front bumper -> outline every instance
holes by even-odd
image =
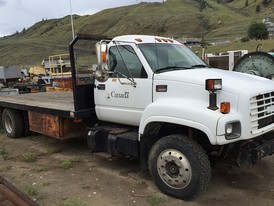
[[[274,152],[274,133],[270,131],[270,133],[264,135],[250,140],[245,140],[233,143],[226,145],[226,149],[223,150],[221,156],[224,162],[244,168],[248,168],[253,165],[258,161],[265,157],[273,154]]]
[[[253,155],[251,156],[257,160],[259,160],[269,155],[272,155],[274,152],[274,133],[271,133],[272,135],[273,136],[267,135],[270,136],[262,139],[261,140],[260,144],[256,145],[253,150]]]

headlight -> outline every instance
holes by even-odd
[[[239,138],[241,135],[241,125],[239,121],[235,122],[228,122],[225,127],[225,137],[227,140],[236,139],[234,138]]]
[[[233,132],[233,124],[232,123],[228,123],[226,126],[226,134],[229,135]]]

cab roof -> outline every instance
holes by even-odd
[[[119,36],[114,38],[112,41],[125,42],[140,44],[145,43],[161,43],[178,44],[182,44],[177,41],[171,38],[165,37],[156,36],[144,35],[122,35],[124,36]]]

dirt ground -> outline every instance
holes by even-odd
[[[140,172],[138,162],[124,159],[108,159],[91,153],[86,146],[85,139],[72,140],[64,142],[40,135],[17,139],[9,139],[4,134],[0,134],[0,175],[13,184],[41,205],[50,206],[150,206],[198,206],[202,205],[206,206],[251,205],[274,206],[274,156],[268,157],[258,163],[252,168],[247,171],[242,171],[237,168],[232,168],[222,164],[215,165],[212,169],[212,178],[209,187],[204,191],[200,197],[190,203],[170,197],[163,194],[156,188],[148,173]]]

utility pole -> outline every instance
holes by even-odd
[[[75,37],[74,26],[73,19],[72,8],[72,4],[71,0],[70,1],[70,10],[71,16],[70,14],[71,18],[71,23],[72,35],[72,39],[76,38]]]

